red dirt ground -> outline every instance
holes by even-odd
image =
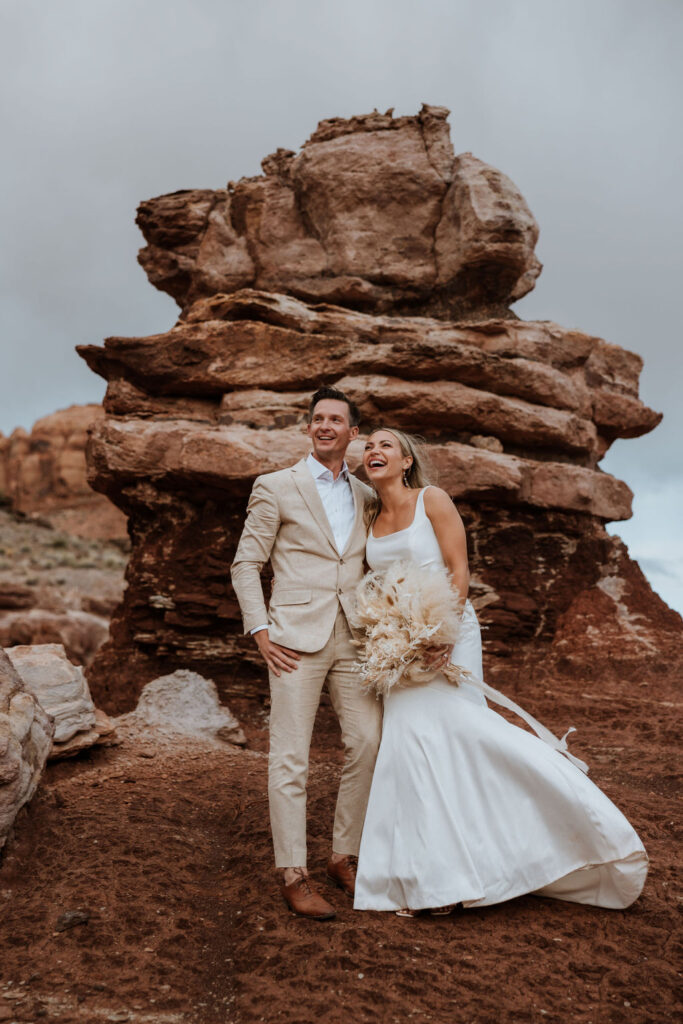
[[[354,912],[342,893],[325,887],[324,868],[340,763],[337,728],[328,708],[322,707],[315,736],[309,792],[310,868],[340,912],[335,922],[315,923],[291,917],[281,900],[272,866],[266,797],[265,712],[255,700],[232,703],[250,738],[248,751],[185,741],[174,746],[124,734],[120,746],[93,750],[72,761],[49,765],[33,803],[20,814],[0,868],[0,1021],[141,1022],[148,1024],[253,1024],[345,1024],[349,1022],[538,1022],[562,1024],[660,1024],[681,1019],[681,965],[675,873],[682,859],[673,820],[680,737],[675,727],[674,684],[645,685],[626,696],[565,683],[563,691],[514,694],[556,732],[573,722],[579,729],[572,748],[590,762],[592,776],[626,814],[642,836],[651,857],[651,873],[642,898],[627,912],[614,912],[531,897],[446,918],[407,920],[384,914]],[[81,908],[91,913],[88,921],[59,932],[56,926],[62,913]]]

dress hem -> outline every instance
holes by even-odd
[[[637,854],[641,854],[645,869],[643,883],[630,901],[619,907],[612,908],[598,903],[568,900],[568,902],[579,902],[588,905],[599,906],[605,909],[625,909],[635,901],[642,891],[649,866],[649,860],[646,851],[640,846],[617,858],[591,863],[580,862],[558,874],[554,873],[547,880],[534,883],[532,888],[523,887],[501,895],[484,895],[477,897],[463,897],[462,892],[456,893],[452,890],[445,890],[440,893],[420,898],[420,906],[405,903],[401,904],[386,899],[370,905],[365,899],[359,903],[354,902],[353,909],[363,911],[394,912],[408,905],[413,910],[425,910],[437,907],[461,903],[465,909],[476,909],[480,907],[491,906],[527,895],[537,895],[543,898],[563,898],[539,892],[544,889],[579,871],[621,864]]]

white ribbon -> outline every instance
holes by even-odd
[[[588,765],[569,751],[567,744],[567,736],[577,730],[571,726],[560,740],[552,732],[530,714],[509,698],[483,681],[468,673],[467,682],[475,686],[490,700],[514,713],[529,725],[540,739],[548,745],[562,754],[573,764],[587,775],[589,771]]]

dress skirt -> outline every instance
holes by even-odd
[[[486,906],[531,893],[614,909],[628,907],[642,891],[649,863],[642,842],[625,817],[579,768],[541,739],[508,722],[488,706],[480,692],[471,685],[453,686],[441,675],[425,686],[393,690],[385,699],[383,731],[360,848],[354,909],[367,910],[423,909],[462,902],[465,907]],[[451,659],[481,678],[481,641],[476,616],[468,601],[467,628]]]

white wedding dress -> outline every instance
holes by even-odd
[[[547,737],[545,741],[510,723],[488,706],[481,689],[471,684],[451,685],[439,674],[428,685],[392,690],[385,699],[383,732],[360,847],[354,909],[365,910],[424,909],[462,902],[465,907],[485,906],[530,893],[611,908],[626,908],[639,896],[644,884],[649,863],[642,842],[624,816],[569,758],[557,750],[564,746],[522,711],[522,715]],[[387,536],[367,539],[367,560],[373,570],[382,570],[398,559],[410,560],[424,567],[445,565],[420,492],[412,526]],[[482,680],[481,637],[475,611],[468,600],[464,614],[462,634],[451,659]],[[482,683],[483,690],[509,707],[510,702]]]

